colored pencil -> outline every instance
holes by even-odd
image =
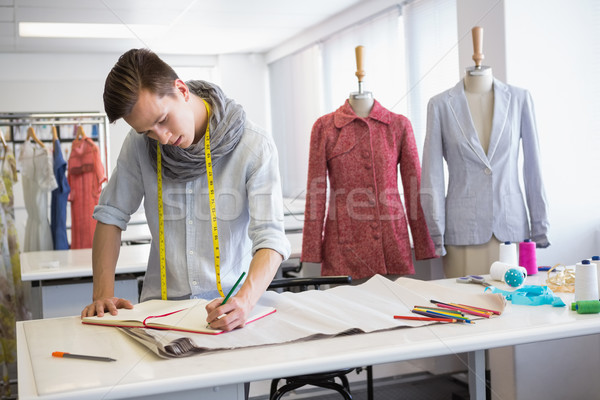
[[[410,320],[423,321],[427,321],[448,322],[457,322],[457,320],[455,319],[443,318],[423,317],[405,316],[394,315],[394,319]]]
[[[422,311],[414,310],[414,308],[411,312],[416,314],[424,316],[430,318],[440,318],[451,319],[455,319],[457,318],[452,318],[451,316],[447,315],[432,316],[432,314]],[[458,322],[464,322],[464,320],[462,319],[457,319],[457,323]]]
[[[479,307],[471,306],[460,304],[454,304],[458,306],[470,308],[486,312],[490,312],[497,315],[500,315],[500,312],[495,310],[487,309]],[[451,303],[449,304],[453,304],[455,303]]]
[[[443,308],[437,307],[418,306],[414,306],[414,308],[423,309],[429,310],[436,311],[453,312],[462,316],[463,316],[463,314],[460,310],[456,309]]]
[[[438,303],[439,306],[446,309],[453,310],[457,310],[467,314],[489,318],[492,314],[492,313],[475,310],[469,308],[463,307],[459,307],[452,305],[448,304],[448,305],[442,303]]]
[[[239,284],[244,276],[245,276],[246,272],[243,272],[238,279],[234,285],[224,299],[221,304],[222,305],[224,305],[228,300],[231,296],[236,288]]]
[[[451,317],[465,317],[462,315],[457,312],[453,312],[450,310],[434,310],[422,308],[414,307],[415,310],[426,312],[435,312],[433,313],[447,315]]]
[[[426,314],[429,314],[437,317],[442,316],[446,316],[449,318],[455,318],[459,320],[463,320],[468,323],[472,323],[472,322],[469,318],[456,316],[452,316],[448,314],[446,314],[430,311],[425,311]]]
[[[463,311],[463,312],[467,312],[468,310],[481,313],[489,313],[495,314],[499,315],[500,313],[498,311],[490,310],[478,307],[470,306],[461,304],[451,303],[446,303],[435,300],[430,300],[431,302],[432,303],[437,305],[441,307],[453,307]],[[486,316],[482,314],[481,316]],[[487,317],[489,317],[489,314],[488,315]]]

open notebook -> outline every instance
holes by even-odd
[[[134,309],[119,309],[117,315],[106,314],[102,317],[95,316],[82,318],[82,323],[86,324],[122,327],[149,328],[216,335],[224,331],[210,328],[206,323],[207,313],[205,307],[210,301],[202,299],[191,299],[189,300],[151,300],[134,305]],[[275,308],[266,306],[256,305],[245,323],[250,323],[275,312]]]

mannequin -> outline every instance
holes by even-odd
[[[356,48],[359,85],[359,91],[351,94],[340,108],[317,119],[312,128],[311,135],[301,262],[321,263],[321,275],[350,275],[355,285],[377,274],[393,279],[403,275],[415,274],[413,259],[422,260],[436,257],[435,250],[419,200],[420,165],[416,143],[410,122],[406,117],[387,110],[368,92],[362,92],[362,45]],[[398,171],[401,175],[404,192],[403,201],[398,189]],[[413,239],[411,244],[408,228]]]
[[[356,75],[358,79],[359,87],[359,91],[351,93],[348,100],[351,107],[357,116],[364,118],[368,117],[373,106],[374,100],[371,92],[364,92],[362,89],[362,80],[365,74],[362,68],[363,46],[357,46],[355,49],[357,68]]]
[[[348,99],[351,107],[357,116],[364,118],[368,117],[374,104],[374,100],[370,92],[366,92],[361,94],[355,92],[350,94],[349,99]]]
[[[476,130],[482,146],[487,155],[492,127],[494,103],[493,80],[493,76],[491,67],[481,65],[484,56],[482,50],[483,31],[481,27],[474,27],[472,31],[474,53],[472,58],[475,62],[475,66],[467,68],[464,80],[465,95],[467,99],[468,106],[475,129]]]
[[[445,277],[488,274],[492,263],[498,260],[500,241],[519,242],[530,237],[540,248],[549,246],[547,232],[548,228],[547,205],[542,181],[538,140],[531,96],[526,90],[508,85],[493,78],[491,67],[480,64],[484,57],[481,50],[482,28],[476,27],[472,30],[475,66],[467,68],[465,76],[456,86],[433,97],[429,100],[427,130],[423,152],[421,200],[431,235],[436,247],[436,254],[443,257]],[[522,175],[518,172],[519,156],[521,149],[523,157]],[[444,160],[448,170],[447,193],[445,183]],[[525,194],[518,183],[521,177],[525,182]]]
[[[489,67],[476,74],[467,70],[464,80],[465,94],[475,129],[478,134],[480,142],[486,154],[488,151],[492,125],[494,101],[492,69]]]
[[[472,30],[474,51],[473,58],[476,66],[467,68],[463,82],[469,110],[473,124],[484,152],[488,153],[493,117],[494,99],[492,67],[480,65],[484,57],[482,50],[482,30],[479,26]],[[444,270],[446,277],[457,277],[472,274],[489,274],[489,267],[493,262],[498,260],[499,246],[501,242],[493,235],[491,240],[485,244],[466,246],[446,246],[447,253],[443,260]]]

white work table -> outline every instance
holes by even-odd
[[[92,273],[91,263],[92,257],[92,248],[87,249],[80,249],[47,251],[27,252],[21,253],[21,277],[23,281],[35,281],[76,278],[85,277],[90,277]],[[141,244],[143,245],[122,246],[116,268],[116,273],[119,274],[145,272],[150,248],[150,244]]]
[[[21,280],[32,284],[32,313],[34,318],[48,318],[69,315],[75,315],[91,302],[92,284],[92,249],[73,249],[69,250],[26,252],[20,254],[21,270]],[[115,292],[117,296],[127,298],[137,303],[137,276],[145,273],[151,244],[140,244],[142,245],[121,246],[120,253],[116,268]]]
[[[568,307],[536,306],[520,306],[509,303],[504,313],[496,318],[479,320],[474,324],[442,324],[268,346],[212,352],[185,358],[166,360],[161,359],[114,328],[82,325],[78,317],[69,317],[17,323],[18,347],[19,399],[153,399],[166,398],[243,399],[243,382],[264,380],[279,377],[452,354],[469,352],[470,390],[472,399],[485,399],[484,375],[485,349],[600,333],[600,314],[579,315]],[[119,361],[108,363],[69,359],[57,359],[50,356],[53,351],[67,351],[113,357]],[[452,279],[437,282],[475,293],[481,290],[481,286],[457,283]],[[572,300],[573,294],[559,294],[568,306]],[[535,277],[529,277],[529,282],[535,282]],[[507,288],[501,284],[496,284],[500,288]]]

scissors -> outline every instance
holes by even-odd
[[[478,275],[468,275],[468,276],[456,278],[456,281],[460,283],[473,283],[480,284],[484,286],[492,286],[488,283],[487,283],[483,277]]]

